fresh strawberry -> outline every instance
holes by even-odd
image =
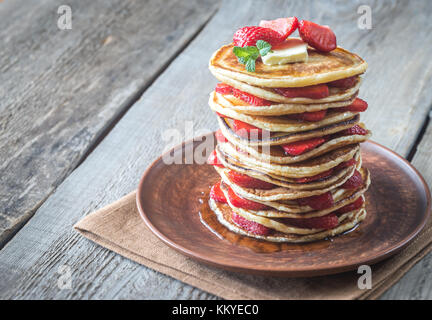
[[[220,129],[215,132],[215,136],[218,142],[219,142],[223,143],[228,141],[223,134],[221,130],[222,129]]]
[[[270,106],[272,103],[269,101],[242,91],[234,88],[232,88],[232,94],[236,97],[251,105],[258,106]]]
[[[317,229],[331,229],[337,226],[339,222],[337,217],[334,213],[330,213],[330,214],[324,216],[318,217],[309,218],[305,219],[306,218],[300,219],[295,219],[291,218],[289,221],[290,223],[295,225],[296,226],[304,228]]]
[[[314,209],[315,210],[323,210],[333,206],[334,202],[332,195],[333,194],[329,191],[325,193],[320,195],[308,197],[306,198],[297,199],[297,202],[301,205],[307,205]]]
[[[306,183],[322,179],[326,178],[332,175],[333,171],[333,169],[329,169],[331,170],[328,170],[319,174],[313,176],[300,178],[294,179],[299,183]]]
[[[223,203],[227,203],[225,196],[220,187],[220,182],[217,182],[217,183],[213,185],[210,191],[210,198],[218,202]]]
[[[284,39],[279,33],[271,29],[257,26],[247,26],[249,27],[244,27],[237,30],[233,37],[233,41],[235,46],[243,47],[248,46],[255,46],[258,40],[263,40],[273,45],[282,42]]]
[[[237,120],[233,119],[233,128],[236,134],[242,137],[247,138],[250,136],[260,137],[262,133],[262,129],[256,127],[247,123]]]
[[[279,33],[280,34],[282,39],[285,39],[295,31],[298,27],[298,21],[297,17],[290,17],[286,18],[279,18],[275,20],[271,20],[269,21],[265,20],[261,20],[259,24],[260,27],[269,28]]]
[[[320,85],[315,85],[303,87],[281,88],[274,88],[275,92],[288,98],[292,98],[301,97],[313,99],[320,99],[325,98],[329,96],[329,90],[327,84],[318,84]]]
[[[228,189],[228,198],[230,202],[234,207],[238,208],[242,208],[248,210],[264,210],[269,209],[269,207],[263,204],[249,200],[248,200],[237,195],[231,188],[227,187]]]
[[[299,33],[302,40],[306,42],[311,46],[320,51],[325,52],[329,52],[333,50],[337,47],[336,37],[332,30],[328,26],[324,26],[311,22],[312,21],[301,20],[299,24]]]
[[[346,189],[356,189],[362,186],[363,184],[363,179],[361,173],[357,170],[356,169],[354,173],[342,186],[341,184],[341,188]]]
[[[342,136],[355,135],[367,135],[368,133],[368,131],[360,126],[358,125],[354,125],[353,127],[346,129],[338,133],[338,134]]]
[[[359,98],[356,98],[351,105],[348,106],[335,109],[337,111],[346,112],[344,111],[357,112],[364,112],[368,107],[368,106],[367,102]]]
[[[336,214],[341,214],[356,210],[361,208],[364,202],[363,197],[359,197],[357,200],[352,203],[345,206],[339,209],[334,212]]]
[[[346,78],[337,80],[327,83],[329,86],[334,87],[340,88],[342,89],[346,89],[350,88],[354,86],[357,80],[357,76],[353,76],[353,77]]]
[[[248,220],[245,218],[233,212],[232,213],[232,221],[245,230],[258,235],[264,235],[262,236],[268,235],[271,231],[271,229],[265,226],[253,221]]]
[[[314,138],[307,140],[295,142],[287,144],[281,146],[288,155],[290,155],[294,156],[303,154],[303,153],[313,149],[318,146],[322,144],[326,141],[326,139],[322,137],[318,137],[320,138]]]
[[[305,113],[287,115],[286,117],[290,119],[299,120],[305,121],[314,122],[322,120],[325,116],[327,112],[327,110],[320,110],[322,111],[310,112],[303,112]]]
[[[229,180],[239,186],[246,188],[263,189],[265,190],[272,189],[277,186],[270,183],[251,177],[245,174],[242,174],[238,172],[231,170],[227,173]]]
[[[356,165],[357,161],[353,158],[354,159],[351,159],[347,161],[341,163],[332,169],[337,170],[338,170],[355,165]]]
[[[220,167],[224,167],[222,163],[220,161],[217,156],[216,150],[213,150],[213,151],[210,155],[207,160],[207,164],[208,164]]]
[[[232,87],[224,83],[218,83],[215,88],[215,91],[220,94],[225,95],[232,94]]]

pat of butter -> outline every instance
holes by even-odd
[[[307,44],[302,41],[298,39],[289,39],[280,47],[282,48],[277,47],[274,50],[272,47],[272,52],[267,53],[265,56],[261,57],[263,63],[267,65],[279,65],[297,62],[307,62],[308,59]]]

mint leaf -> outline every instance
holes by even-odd
[[[264,56],[271,51],[271,45],[267,42],[262,40],[258,40],[256,43],[256,47],[257,47],[261,56]]]
[[[245,66],[247,71],[250,72],[255,72],[255,63],[256,59],[249,58],[246,63]]]
[[[239,63],[244,64],[247,71],[251,72],[255,72],[255,63],[259,56],[264,56],[271,50],[271,46],[268,42],[261,40],[256,41],[256,46],[252,46],[240,47],[236,46],[233,48],[233,52],[238,59]]]

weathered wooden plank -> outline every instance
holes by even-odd
[[[56,187],[76,166],[92,144],[131,104],[200,29],[217,8],[217,2],[196,0],[190,1],[172,0],[161,2],[157,0],[143,1],[68,1],[72,11],[72,30],[60,30],[57,26],[57,8],[65,2],[57,0],[45,0],[30,4],[26,1],[8,1],[0,4],[0,84],[0,247],[34,212]]]
[[[431,273],[432,265],[432,253],[430,253],[416,265],[395,285],[382,296],[383,299],[432,299],[432,277]],[[432,184],[432,167],[431,163],[432,149],[432,122],[429,122],[428,127],[421,141],[417,147],[417,150],[412,161],[413,165],[422,173],[426,181],[431,188]]]
[[[381,2],[371,3],[376,28],[369,31],[357,30],[357,5],[351,2],[283,1],[245,1],[240,4],[226,0],[217,14],[201,33],[143,95],[88,158],[65,180],[54,194],[44,203],[31,220],[0,252],[0,298],[131,298],[200,298],[205,299],[214,297],[138,265],[97,246],[81,237],[71,230],[73,224],[86,214],[111,202],[135,189],[141,175],[149,163],[159,155],[165,144],[160,135],[167,129],[178,129],[183,133],[186,121],[192,121],[195,129],[216,129],[216,122],[207,105],[208,93],[216,82],[207,70],[208,58],[215,49],[229,40],[237,27],[254,23],[263,18],[273,18],[282,15],[295,15],[331,25],[335,30],[341,45],[359,53],[369,62],[371,69],[366,77],[362,94],[369,102],[371,107],[366,116],[366,121],[375,134],[375,139],[404,154],[410,148],[400,143],[405,139],[412,145],[421,122],[416,120],[427,113],[425,101],[430,97],[422,85],[429,82],[428,73],[420,72],[417,77],[399,77],[397,86],[388,78],[394,75],[393,71],[404,58],[394,56],[396,39],[404,39],[406,48],[411,48],[420,41],[417,37],[426,39],[427,32],[417,30],[419,23],[426,27],[430,6],[429,2]],[[414,102],[408,117],[404,115],[404,129],[387,137],[387,131],[400,120],[387,116]],[[68,265],[72,273],[72,289],[60,290],[57,286],[59,266]],[[423,65],[422,71],[430,69],[430,62],[426,55],[418,55],[416,64]],[[403,73],[410,73],[410,64],[404,64]],[[430,44],[424,41],[423,50],[430,52]],[[383,116],[380,121],[372,121],[375,113]],[[404,92],[403,97],[394,91]],[[402,98],[405,104],[400,104],[398,100]]]

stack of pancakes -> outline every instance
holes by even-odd
[[[345,232],[353,228],[366,217],[364,194],[370,183],[369,171],[363,167],[360,152],[360,143],[369,138],[371,134],[360,121],[359,112],[350,111],[348,107],[356,100],[367,64],[358,56],[339,47],[329,53],[322,53],[308,47],[308,62],[268,66],[257,60],[255,72],[248,72],[233,53],[233,43],[216,50],[210,61],[209,68],[213,75],[224,84],[249,95],[263,99],[264,105],[253,105],[233,94],[223,94],[213,91],[210,96],[209,105],[217,115],[222,139],[218,139],[216,154],[220,165],[214,166],[221,178],[220,188],[227,199],[226,203],[210,200],[210,206],[222,224],[234,232],[251,237],[280,242],[308,242],[322,239]],[[325,97],[287,97],[280,88],[296,88],[313,86],[326,83],[329,94]],[[262,181],[265,188],[242,187],[230,178],[232,172]],[[287,152],[290,146],[301,145],[309,140],[316,141],[322,138],[317,145],[302,152],[296,149],[294,153]],[[324,118],[317,121],[307,121],[300,114],[326,110]],[[259,204],[254,210],[236,205],[232,200],[234,196]],[[336,225],[317,227],[328,215],[337,216]],[[331,86],[334,81],[349,78],[353,81],[349,87]],[[265,227],[266,232],[255,232],[257,224]],[[245,227],[245,221],[251,222],[252,228]],[[355,128],[360,128],[362,133],[357,135]],[[242,223],[237,223],[240,215]]]

